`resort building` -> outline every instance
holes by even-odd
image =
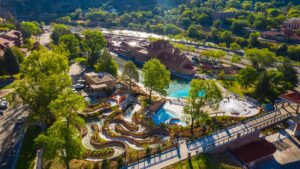
[[[15,46],[20,47],[22,46],[23,42],[22,33],[20,31],[12,30],[11,31],[5,32],[0,33],[0,56],[2,56],[7,48],[10,48]]]
[[[89,73],[85,73],[85,82],[88,87],[89,92],[91,92],[95,94],[99,92],[101,92],[110,91],[114,89],[116,85],[116,78],[111,75],[107,73],[99,73],[91,72]]]
[[[157,58],[160,62],[166,66],[166,67],[173,75],[186,78],[186,77],[191,78],[197,73],[190,59],[183,53],[179,49],[175,48],[166,40],[158,40],[153,42],[149,42],[145,40],[119,39],[113,39],[108,36],[108,43],[110,50],[120,55],[130,59],[137,64],[141,65],[147,61],[153,58]]]
[[[300,30],[300,18],[291,18],[284,22],[280,30],[274,30],[266,31],[261,33],[261,37],[267,39],[283,42],[300,43],[300,35],[296,32],[299,28]]]
[[[300,18],[293,18],[286,20],[283,24],[283,26],[285,29],[296,30],[300,29]]]

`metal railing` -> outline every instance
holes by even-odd
[[[237,139],[243,136],[250,134],[254,132],[265,128],[280,122],[287,119],[291,117],[291,113],[287,113],[282,115],[274,116],[275,117],[247,128],[231,133],[231,135],[227,137],[215,140],[212,140],[212,142],[207,144],[201,145],[201,139],[188,143],[187,142],[187,146],[191,152],[192,149],[193,150],[199,149],[198,153],[205,152],[209,151],[228,143]],[[196,143],[195,142],[200,142],[200,146],[194,147],[191,148],[191,145]],[[213,134],[207,137],[213,138],[213,137],[216,133],[215,133]],[[232,126],[231,128],[239,126],[240,125],[234,125],[236,126]],[[223,132],[226,130],[222,130],[218,132],[217,133]],[[270,115],[268,114],[270,113],[266,114],[264,115]]]

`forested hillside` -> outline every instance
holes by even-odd
[[[80,8],[84,10],[95,7],[114,8],[119,11],[138,10],[143,10],[151,8],[155,6],[171,6],[178,5],[186,0],[0,0],[0,14],[5,12],[5,14],[9,13],[16,17],[20,19],[37,20],[46,20],[55,19],[69,12],[73,11],[78,8]]]

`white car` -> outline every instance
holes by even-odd
[[[77,90],[80,90],[84,88],[86,86],[84,84],[80,84],[78,83],[72,86]]]

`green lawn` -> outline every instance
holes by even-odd
[[[18,169],[31,169],[33,168],[36,151],[35,147],[34,140],[39,134],[41,132],[39,127],[35,126],[30,126],[27,130],[25,134],[24,140],[22,146],[19,156],[19,158],[16,167]]]
[[[207,155],[205,155],[201,154],[192,158],[191,160],[184,160],[180,162],[174,164],[165,168],[166,169],[238,169],[240,168],[232,165],[231,165],[218,162],[217,160]]]

